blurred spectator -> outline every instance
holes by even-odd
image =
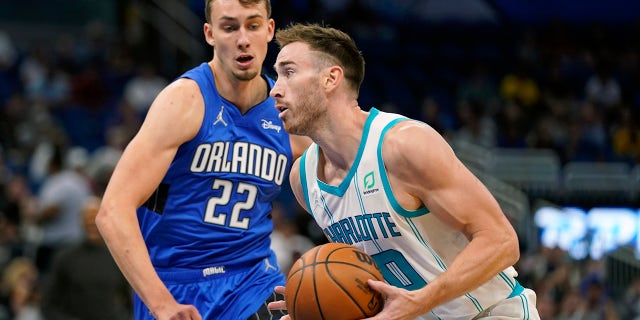
[[[56,64],[55,57],[50,54],[50,48],[43,44],[33,46],[30,53],[20,65],[20,73],[26,96],[31,101],[44,103],[52,106],[57,107],[66,102],[70,96],[71,86],[69,74]]]
[[[20,65],[20,76],[24,89],[26,97],[33,100],[38,98],[41,94],[40,88],[42,88],[49,72],[51,62],[49,61],[51,57],[48,53],[48,49],[45,44],[40,43],[31,47],[29,54]]]
[[[56,255],[47,284],[43,291],[42,311],[47,320],[93,320],[128,319],[132,316],[131,303],[131,289],[110,254],[99,233],[95,224],[95,218],[99,209],[100,199],[96,197],[91,197],[84,203],[81,221],[77,222],[82,225],[85,232],[84,241],[60,252]]]
[[[499,95],[497,86],[493,78],[494,76],[487,68],[487,66],[481,63],[477,63],[469,74],[463,78],[457,88],[456,97],[458,101],[477,101],[486,107],[488,115],[493,115],[497,110],[499,99]]]
[[[439,133],[445,137],[449,135],[453,129],[453,120],[450,115],[444,112],[443,111],[438,101],[431,97],[425,97],[422,101],[420,107],[420,115],[419,119],[423,121],[435,129]]]
[[[464,141],[484,147],[491,148],[496,145],[496,127],[494,118],[486,115],[484,106],[476,101],[463,101],[459,103],[457,110],[460,127],[455,133],[454,137],[455,141]]]
[[[20,84],[17,68],[18,52],[10,35],[2,30],[0,30],[0,112],[2,109],[3,105],[7,99],[17,92]]]
[[[308,238],[299,233],[296,224],[292,220],[287,218],[280,203],[274,201],[272,214],[274,226],[274,230],[271,235],[271,248],[276,253],[277,261],[282,271],[286,276],[292,266],[299,257],[307,251],[313,248],[316,245]]]
[[[29,188],[25,177],[20,175],[14,175],[8,178],[6,186],[0,186],[0,266],[0,270],[12,259],[19,256],[28,254],[25,249],[23,235],[22,236],[23,217],[27,216],[35,210],[35,198]]]
[[[557,307],[555,302],[550,295],[544,292],[540,292],[536,290],[537,297],[536,304],[540,317],[540,319],[553,319],[557,312]]]
[[[569,120],[568,142],[564,150],[564,156],[567,161],[606,161],[608,158],[608,137],[598,109],[593,103],[586,101],[581,106],[576,117]]]
[[[615,320],[620,319],[614,303],[610,298],[606,290],[604,281],[596,277],[587,277],[583,283],[582,294],[585,300],[585,304],[584,313],[580,319],[585,320]]]
[[[54,155],[56,146],[60,146],[67,145],[67,138],[63,129],[56,125],[46,112],[35,123],[25,124],[27,130],[31,130],[34,139],[29,160],[27,171],[30,184],[33,190],[38,190],[49,174],[49,168],[51,159]],[[33,106],[32,109],[38,109]],[[39,128],[35,129],[36,125]]]
[[[541,149],[550,149],[555,151],[560,156],[563,152],[567,137],[566,127],[565,123],[550,115],[544,115],[538,122],[534,124],[534,128],[528,133],[527,139],[527,143],[530,148]]]
[[[8,98],[5,108],[0,108],[0,146],[4,148],[8,157],[11,153],[19,159],[26,158],[34,143],[37,128],[31,127],[29,124],[33,121],[35,122],[36,118],[31,118],[32,107],[21,93],[17,93]]]
[[[585,319],[586,308],[587,308],[586,302],[578,290],[572,290],[565,294],[562,299],[560,305],[557,316],[553,318],[556,320],[581,320]]]
[[[611,65],[607,62],[600,62],[596,67],[595,73],[589,77],[586,83],[584,91],[587,99],[595,104],[600,105],[607,109],[609,109],[621,102],[621,88],[618,80],[614,77],[611,69]]]
[[[0,290],[0,320],[3,315],[9,315],[4,319],[23,320],[40,320],[44,319],[41,315],[39,304],[40,304],[40,291],[38,285],[38,271],[32,261],[23,257],[19,257],[12,260],[3,272]]]
[[[95,150],[90,157],[87,170],[90,175],[95,178],[99,173],[105,169],[114,169],[124,150],[124,149],[135,133],[131,131],[127,127],[119,125],[120,126],[114,126],[109,128],[106,133],[106,138],[107,144],[104,145]]]
[[[540,101],[540,90],[538,84],[531,75],[531,67],[524,62],[519,62],[511,72],[505,75],[500,82],[500,94],[505,101],[516,101],[526,109],[531,111],[530,107],[534,106]]]
[[[622,297],[620,302],[621,310],[620,315],[622,319],[633,319],[635,320],[640,319],[640,277],[633,280],[625,291]]]
[[[157,74],[155,67],[147,61],[140,66],[136,75],[126,83],[124,90],[123,98],[135,111],[140,118],[144,118],[148,109],[155,98],[158,94],[167,84],[167,80]]]
[[[80,242],[82,238],[82,228],[78,223],[81,213],[81,209],[86,199],[91,193],[87,180],[75,170],[64,167],[64,152],[62,146],[56,145],[48,167],[48,174],[38,194],[38,210],[30,219],[38,226],[42,233],[42,237],[37,245],[36,265],[40,271],[46,272],[50,265],[51,259],[57,251],[67,246]]]
[[[638,117],[634,115],[634,110],[628,107],[626,107],[619,110],[619,120],[612,130],[612,142],[613,150],[617,158],[632,164],[640,163],[640,127],[638,123]]]
[[[529,131],[529,120],[521,106],[514,100],[512,101],[507,101],[501,110],[496,114],[497,132],[497,147],[506,148],[526,148],[527,146],[526,136]]]

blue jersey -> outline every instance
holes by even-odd
[[[292,155],[290,141],[276,110],[273,99],[269,97],[243,114],[233,104],[221,97],[217,91],[212,71],[206,62],[185,73],[180,77],[194,80],[198,85],[204,98],[204,120],[198,133],[193,139],[180,146],[174,159],[160,185],[144,206],[137,210],[140,226],[154,266],[158,269],[201,269],[204,275],[225,273],[225,269],[236,269],[251,266],[273,255],[270,246],[270,234],[273,228],[271,216],[271,203],[279,193],[292,164]],[[274,81],[265,77],[271,88]]]

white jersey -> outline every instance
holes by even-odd
[[[382,156],[382,143],[385,133],[396,123],[410,119],[401,116],[372,109],[366,122],[357,156],[345,179],[337,186],[329,185],[317,179],[318,145],[312,144],[300,160],[301,182],[307,207],[330,241],[352,244],[370,254],[375,260],[387,282],[392,285],[410,290],[422,288],[444,271],[469,242],[464,235],[446,225],[429,212],[427,208],[408,210],[401,207],[392,193]],[[523,288],[514,278],[517,274],[513,267],[509,267],[480,287],[438,307],[417,319],[472,319],[506,298],[520,294]]]

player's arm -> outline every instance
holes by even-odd
[[[185,315],[184,319],[200,319],[192,306],[179,306],[161,281],[153,268],[146,245],[143,240],[135,211],[149,198],[161,181],[181,144],[195,136],[199,130],[204,114],[204,103],[196,83],[191,80],[180,79],[166,87],[157,97],[150,108],[145,120],[139,131],[126,148],[113,173],[104,195],[96,223],[112,255],[128,281],[157,319],[166,319],[177,314]]]
[[[300,172],[300,159],[295,160],[290,171],[289,181],[293,193],[300,206],[308,212],[310,212],[310,208],[307,208],[305,197],[301,183]]]
[[[469,244],[448,267],[446,271],[422,289],[412,293],[413,305],[418,311],[415,315],[424,313],[439,305],[473,290],[519,260],[519,247],[516,233],[495,199],[484,185],[463,165],[443,138],[430,127],[416,121],[407,121],[399,124],[389,131],[383,145],[383,155],[394,194],[402,206],[408,209],[415,209],[421,205],[426,205],[430,212],[455,229],[460,231],[470,240]]]
[[[290,134],[290,140],[293,157],[293,159],[296,159],[300,157],[309,146],[312,142],[312,141],[309,137],[305,136],[296,135]]]

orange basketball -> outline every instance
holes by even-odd
[[[368,279],[383,281],[382,275],[371,256],[356,247],[340,243],[329,243],[312,248],[300,257],[291,268],[287,278],[286,291],[286,303],[289,314],[293,320],[319,320],[323,319],[338,320],[354,320],[370,317],[381,311],[383,306],[383,298],[379,293],[371,289],[367,283]]]

